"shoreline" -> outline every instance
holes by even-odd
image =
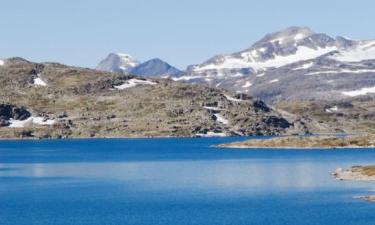
[[[335,172],[332,173],[332,175],[336,180],[343,181],[355,181],[370,182],[374,182],[375,180],[375,166],[354,166],[349,169],[347,169],[337,168]],[[352,198],[357,199],[358,199],[369,202],[375,202],[375,195],[366,195],[362,196],[355,196]]]
[[[89,140],[102,139],[176,139],[181,138],[186,139],[190,138],[194,139],[198,139],[219,138],[234,138],[239,137],[237,138],[243,137],[241,138],[257,137],[255,136],[109,136],[105,137],[78,137],[58,138],[36,138],[38,137],[32,138],[1,138],[0,136],[0,142],[3,141],[30,141],[57,140],[81,140],[85,139]],[[258,136],[261,137],[265,137],[263,136]]]
[[[336,150],[351,149],[375,149],[375,146],[348,146],[340,147],[342,146],[336,147],[297,147],[293,146],[287,147],[274,147],[254,146],[243,146],[237,145],[239,146],[233,145],[228,146],[226,144],[220,145],[214,146],[221,149],[246,149],[253,150],[257,149],[266,150],[274,150],[272,149],[279,150],[289,150],[287,149],[294,150],[333,150],[338,149]]]
[[[375,134],[368,134],[366,135],[349,135],[343,136],[335,135],[313,136],[280,136],[272,138],[266,139],[251,139],[244,141],[235,142],[222,144],[215,146],[219,148],[236,149],[276,149],[280,150],[285,149],[303,149],[307,150],[320,149],[332,150],[339,149],[375,149]]]

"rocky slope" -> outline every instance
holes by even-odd
[[[176,77],[173,79],[193,83],[205,83],[215,87],[219,87],[234,91],[251,94],[268,102],[288,100],[310,100],[314,99],[337,100],[350,98],[358,96],[370,95],[375,92],[375,44],[375,40],[357,41],[342,37],[333,38],[325,34],[313,32],[310,28],[296,27],[291,27],[281,31],[267,35],[247,49],[236,53],[216,56],[201,64],[190,66],[187,70],[185,75]]]
[[[147,79],[119,73],[102,72],[95,70],[67,66],[56,63],[33,63],[20,58],[14,58],[1,61],[0,70],[0,138],[45,138],[84,137],[131,137],[166,136],[208,136],[282,134],[287,132],[306,131],[283,118],[277,111],[270,108],[261,101],[256,100],[246,95],[234,95],[226,91],[201,85],[192,85],[164,79]]]

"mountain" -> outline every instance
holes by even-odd
[[[183,73],[182,72],[182,71],[161,60],[157,58],[155,58],[140,64],[130,70],[130,73],[135,75],[155,77],[160,76],[158,77],[167,76],[177,76]]]
[[[140,137],[173,136],[177,137],[204,136],[263,135],[274,135],[297,131],[306,132],[306,130],[300,129],[299,122],[289,121],[282,117],[279,112],[268,107],[264,102],[254,99],[247,95],[238,95],[221,89],[211,88],[204,85],[195,85],[164,79],[143,78],[128,74],[105,72],[83,68],[66,66],[58,63],[34,63],[21,58],[11,58],[3,60],[0,66],[0,138],[65,138],[88,137]]]
[[[96,69],[100,71],[115,72],[120,72],[122,73],[130,71],[133,68],[140,64],[140,62],[132,57],[131,55],[122,53],[110,53],[105,59],[100,62],[96,68]]]
[[[189,66],[184,76],[175,77],[174,80],[196,83],[204,83],[212,86],[249,94],[269,102],[288,100],[299,100],[326,99],[337,100],[351,98],[375,93],[375,40],[358,41],[342,37],[332,38],[326,34],[316,33],[305,27],[291,27],[284,30],[267,35],[247,49],[236,53],[216,56],[201,64]]]

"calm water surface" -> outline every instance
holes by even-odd
[[[221,150],[209,146],[216,144],[242,139],[240,138],[211,138],[207,139],[158,139],[110,140],[20,141],[0,141],[0,225],[7,225],[58,225],[62,224],[83,225],[212,225],[306,225],[375,225],[375,203],[363,202],[351,197],[371,193],[375,183],[367,182],[345,182],[333,180],[329,174],[338,167],[348,167],[361,164],[375,164],[375,150],[337,150],[333,151],[321,150]]]

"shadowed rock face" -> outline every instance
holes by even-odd
[[[11,119],[20,120],[24,120],[30,117],[31,115],[31,113],[27,111],[24,107],[17,107],[13,105],[7,104],[0,104],[0,126],[8,126],[9,124],[9,120]]]

